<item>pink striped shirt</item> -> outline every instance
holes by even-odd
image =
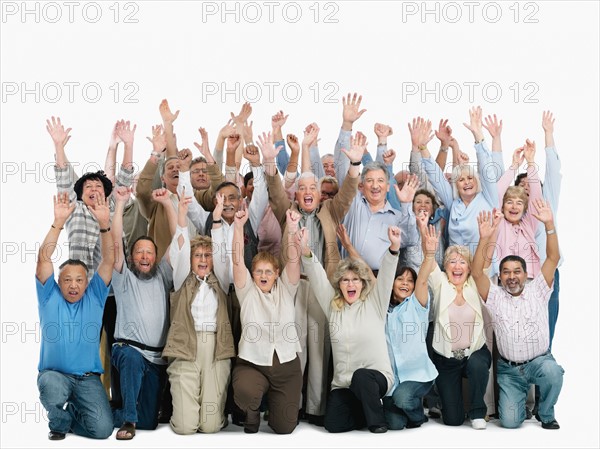
[[[514,297],[503,288],[491,284],[487,300],[484,304],[491,316],[499,352],[502,357],[512,362],[522,362],[530,360],[545,353],[549,347],[549,337],[548,304],[553,288],[548,286],[544,277],[540,272],[532,282],[527,283],[521,295]]]

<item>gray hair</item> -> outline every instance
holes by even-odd
[[[381,162],[377,161],[372,161],[365,165],[361,174],[361,183],[364,183],[365,178],[368,173],[368,172],[372,171],[381,170],[385,175],[386,180],[389,184],[389,180],[388,173],[386,165]]]

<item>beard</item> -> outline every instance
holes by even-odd
[[[507,283],[505,284],[505,288],[511,295],[516,296],[521,294],[521,293],[524,289],[524,284],[519,283],[521,282],[517,282],[511,285]]]
[[[141,280],[149,280],[155,277],[157,273],[158,269],[158,265],[155,263],[148,272],[142,272],[135,264],[131,264],[130,270],[136,277],[137,278]]]

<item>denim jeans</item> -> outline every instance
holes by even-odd
[[[554,408],[562,387],[564,370],[555,360],[549,352],[523,365],[517,366],[510,365],[501,359],[497,360],[497,378],[500,391],[499,396],[499,413],[502,426],[508,428],[518,428],[526,418],[525,403],[530,384],[535,384],[539,386],[540,394],[540,399],[538,407],[538,414],[542,422],[551,422],[554,418]]]
[[[559,300],[560,284],[559,271],[560,270],[556,269],[554,275],[554,284],[553,291],[550,298],[548,305],[549,324],[550,344],[550,351],[552,348],[552,343],[559,311]]]
[[[484,397],[489,377],[489,369],[491,365],[491,353],[485,345],[467,358],[460,360],[453,358],[447,358],[435,352],[433,360],[439,374],[436,381],[442,404],[442,417],[445,425],[459,426],[463,424],[465,418],[462,385],[462,377],[468,378],[471,407],[468,414],[471,419],[485,418],[487,407],[484,401]]]
[[[70,431],[78,435],[91,438],[102,439],[108,438],[112,434],[113,428],[112,414],[106,393],[98,375],[86,375],[82,376],[68,375],[53,370],[43,370],[38,375],[37,381],[41,402],[48,413],[49,427],[51,431],[66,433]]]
[[[406,381],[399,384],[391,396],[384,397],[383,402],[385,418],[389,429],[396,430],[401,430],[409,424],[416,426],[428,421],[424,413],[422,401],[424,396],[432,387],[433,381],[426,382]]]
[[[122,401],[122,408],[113,411],[114,427],[120,427],[126,422],[136,423],[136,428],[146,430],[154,430],[158,425],[158,415],[162,388],[166,379],[166,365],[157,365],[146,360],[140,352],[133,347],[123,344],[115,344],[112,349],[111,362],[118,372]]]

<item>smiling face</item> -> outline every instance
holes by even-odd
[[[88,285],[87,272],[81,265],[65,265],[60,272],[58,282],[63,297],[70,303],[75,303],[81,299]]]
[[[201,278],[205,278],[212,271],[213,267],[213,255],[211,246],[199,245],[192,249],[191,256],[191,269],[197,276]]]
[[[336,175],[335,169],[334,158],[333,156],[323,156],[322,159],[323,168],[326,175],[335,177]]]
[[[142,239],[137,241],[132,249],[131,260],[131,270],[139,279],[146,280],[152,278],[156,273],[157,269],[156,262],[156,249],[154,243],[151,241],[146,239]]]
[[[404,272],[396,277],[394,281],[392,293],[393,293],[393,298],[396,303],[400,303],[410,296],[413,292],[415,287],[415,280],[412,273],[408,270],[405,270]]]
[[[519,296],[523,291],[527,278],[527,274],[523,267],[522,262],[510,260],[501,264],[499,277],[502,286],[513,296]]]
[[[514,197],[510,197],[505,199],[503,203],[502,212],[504,216],[507,221],[513,224],[517,224],[521,219],[523,215],[525,208],[525,203],[522,199]]]
[[[298,187],[296,193],[296,200],[300,208],[306,212],[313,212],[319,205],[321,196],[318,188],[317,181],[313,175],[309,177],[302,177],[298,182]]]
[[[91,206],[96,204],[98,197],[104,197],[105,194],[104,187],[101,181],[96,179],[89,179],[84,182],[82,190],[81,199],[87,206]]]
[[[200,190],[208,189],[210,185],[210,182],[208,174],[207,166],[206,162],[199,162],[190,166],[190,178],[193,189]]]
[[[444,266],[446,274],[449,280],[453,285],[458,286],[462,285],[466,282],[470,272],[469,262],[460,254],[457,252],[450,252],[445,259]]]
[[[224,203],[223,207],[222,218],[230,224],[234,222],[235,213],[240,210],[241,196],[240,191],[236,187],[232,185],[227,185],[218,190],[218,193],[224,194]],[[216,198],[215,203],[216,205]]]
[[[162,182],[164,183],[166,188],[172,193],[176,193],[179,180],[179,171],[180,163],[178,159],[171,159],[165,163],[163,176],[161,178]]]
[[[351,305],[359,299],[361,295],[363,287],[363,283],[361,279],[358,274],[351,270],[347,270],[339,280],[339,287],[343,297],[346,302]]]
[[[456,186],[459,197],[465,202],[469,202],[476,196],[478,192],[477,179],[471,174],[470,170],[463,170],[460,174],[456,181]]]
[[[434,208],[432,199],[428,196],[424,194],[417,194],[413,201],[413,212],[417,217],[423,210],[425,213],[429,219],[433,214]]]
[[[266,293],[270,292],[279,274],[279,270],[274,267],[271,263],[264,261],[258,261],[253,268],[252,276],[255,283],[262,292]]]
[[[360,184],[362,192],[370,206],[382,207],[385,203],[387,193],[389,189],[389,184],[387,175],[383,170],[375,169],[376,170],[371,170],[365,173],[364,177]]]
[[[321,193],[320,202],[323,202],[328,199],[332,199],[338,192],[338,186],[330,182],[321,182]]]

